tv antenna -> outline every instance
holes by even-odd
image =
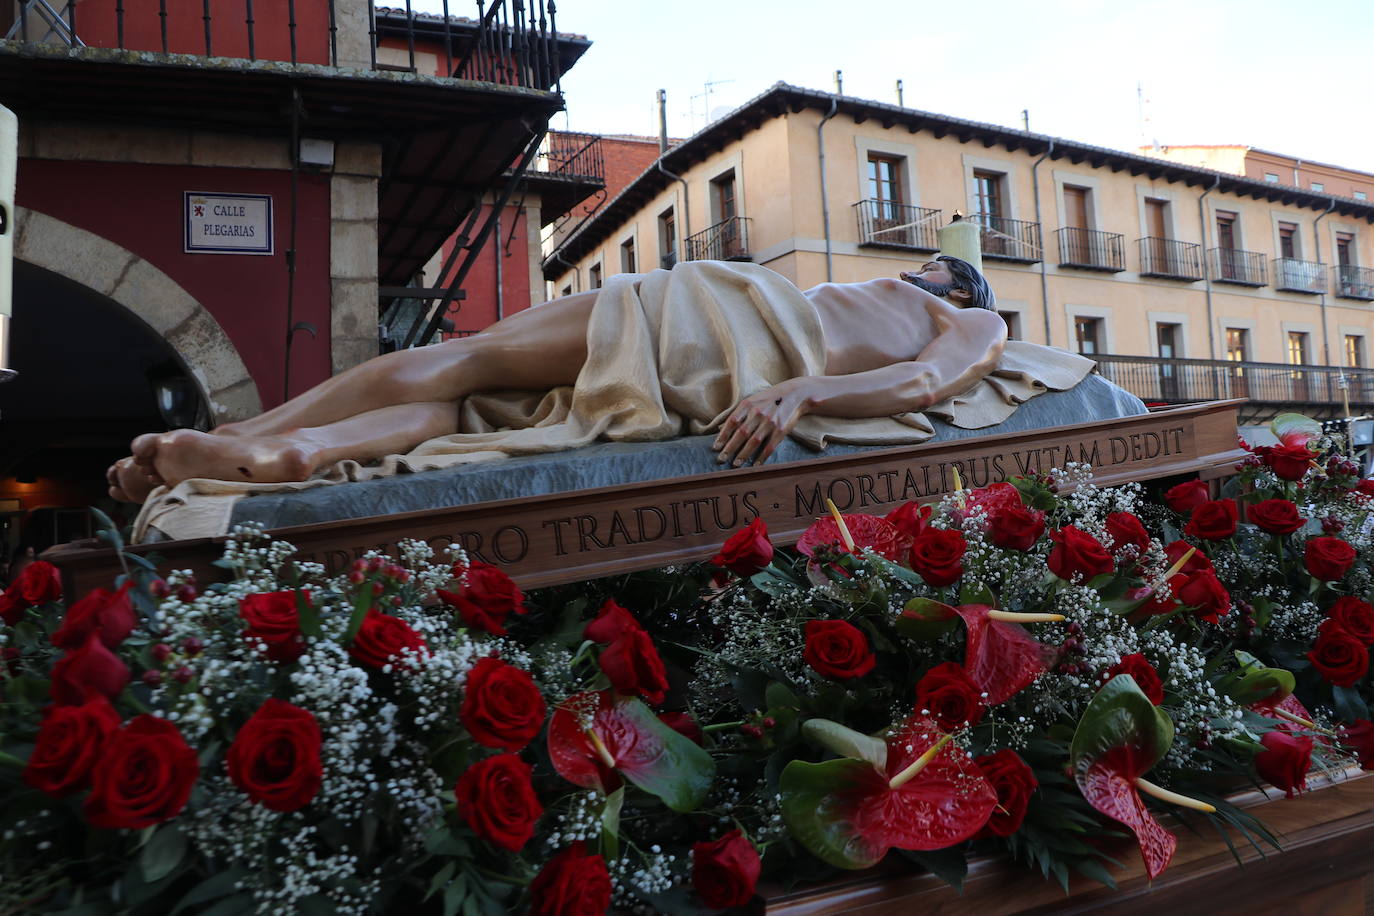
[[[692,114],[695,115],[695,106],[694,104],[696,99],[703,99],[704,119],[703,128],[711,123],[711,110],[709,102],[710,97],[713,87],[734,82],[733,78],[723,80],[708,80],[703,85],[703,93],[691,96],[692,108]]]

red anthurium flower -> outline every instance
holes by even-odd
[[[1193,545],[1183,540],[1176,540],[1165,546],[1164,550],[1168,562],[1171,566],[1175,564],[1191,550],[1194,552],[1178,571],[1183,574],[1191,575],[1198,572],[1212,570],[1213,566],[1209,558],[1200,550],[1195,549]]]
[[[877,863],[890,849],[933,850],[955,845],[973,836],[986,824],[997,803],[997,794],[972,759],[929,719],[913,715],[886,738],[886,762],[880,767],[876,761],[844,757],[815,764],[795,759],[784,769],[779,785],[783,800],[783,817],[793,835],[822,860],[842,868],[865,868]]]
[[[985,704],[994,706],[1004,702],[1032,683],[1047,670],[1053,650],[1034,639],[1020,624],[996,618],[1005,615],[985,605],[964,605],[954,608],[967,627],[966,649],[964,666],[970,677],[986,695]],[[1060,619],[1059,615],[1028,615],[1026,621]]]
[[[843,515],[845,524],[854,543],[855,550],[867,548],[893,562],[902,562],[910,549],[912,538],[887,521],[876,516],[864,514]],[[816,520],[802,535],[796,546],[798,552],[810,558],[818,547],[827,546],[840,550],[848,549],[838,525],[832,517],[824,517]]]
[[[1282,694],[1280,699],[1267,699],[1251,704],[1248,708],[1261,715],[1301,729],[1312,730],[1316,729],[1311,712],[1292,693]],[[1317,739],[1322,744],[1329,745],[1330,741],[1324,736],[1319,735]]]
[[[895,527],[902,533],[913,539],[923,532],[928,525],[933,511],[930,505],[921,505],[915,502],[907,502],[888,514],[884,519]]]

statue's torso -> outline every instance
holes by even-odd
[[[937,334],[930,306],[946,309],[957,317],[959,310],[942,300],[906,282],[893,278],[879,278],[861,283],[821,284],[804,292],[816,308],[823,327],[827,356],[826,375],[838,375],[865,371],[915,359]]]

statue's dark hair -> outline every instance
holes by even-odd
[[[954,287],[968,291],[971,296],[970,306],[996,311],[996,301],[995,296],[985,277],[970,263],[957,257],[942,255],[936,259],[944,263],[952,277]]]

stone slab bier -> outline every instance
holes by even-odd
[[[458,542],[474,557],[502,567],[525,589],[710,558],[729,534],[760,515],[776,544],[791,544],[825,510],[828,497],[843,511],[884,514],[907,500],[930,500],[953,490],[956,469],[966,487],[976,487],[1075,461],[1091,463],[1102,486],[1192,473],[1211,479],[1229,473],[1244,453],[1236,445],[1237,400],[1154,411],[1140,416],[916,446],[881,449],[798,462],[728,470],[703,475],[279,529],[273,534],[298,546],[300,559],[323,562],[332,574],[341,571],[368,549],[391,551],[402,538],[424,539],[438,550]],[[112,550],[65,545],[44,555],[62,568],[67,595],[108,586],[120,569]],[[210,564],[221,552],[222,538],[164,542],[134,549],[156,555],[163,569],[192,569],[207,582],[219,574]]]

